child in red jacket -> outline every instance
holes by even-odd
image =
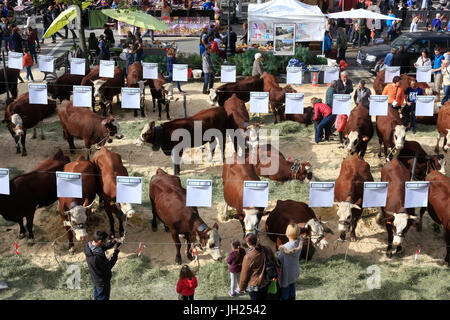
[[[198,285],[196,277],[187,265],[184,265],[181,270],[180,273],[180,277],[177,284],[176,291],[179,294],[181,294],[180,300],[194,300],[194,297],[195,289]]]
[[[27,68],[26,69],[27,74],[26,75],[26,79],[29,81],[31,77],[31,82],[34,82],[34,79],[32,74],[31,69],[33,65],[33,60],[31,54],[29,53],[27,48],[23,48],[24,57],[23,58],[23,67]]]

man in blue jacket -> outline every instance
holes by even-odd
[[[86,259],[94,286],[94,300],[109,300],[111,287],[110,282],[112,275],[111,270],[114,266],[118,258],[120,242],[115,239],[105,244],[108,234],[104,231],[98,230],[94,233],[93,240],[87,243],[84,249]],[[113,255],[109,261],[106,257],[105,251],[111,249],[115,244],[116,246]]]
[[[410,87],[407,88],[405,95],[406,100],[406,104],[404,107],[402,112],[404,125],[406,127],[409,122],[409,116],[411,113],[411,130],[415,135],[416,131],[415,126],[416,118],[415,114],[416,110],[416,101],[418,95],[423,95],[423,89],[417,86],[417,80],[412,78],[411,82]]]

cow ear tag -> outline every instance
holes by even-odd
[[[115,203],[116,202],[112,201],[111,200],[110,205],[115,205]]]

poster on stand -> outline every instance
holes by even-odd
[[[295,55],[295,24],[275,24],[274,28],[275,32],[274,43],[274,55]]]

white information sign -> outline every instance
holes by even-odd
[[[90,86],[78,86],[74,85],[73,88],[73,106],[76,107],[92,107],[92,87]]]
[[[388,186],[388,182],[364,182],[363,205],[362,203],[363,208],[370,207],[385,207],[386,205]]]
[[[351,94],[333,94],[333,103],[332,114],[344,114],[348,115],[350,114],[351,104]]]
[[[236,82],[236,66],[224,65],[222,65],[221,68],[221,82],[224,83],[232,83]]]
[[[334,199],[334,192],[335,182],[310,182],[309,207],[332,207]]]
[[[143,62],[142,67],[143,65],[143,79],[158,79],[158,65],[157,63],[153,63]]]
[[[10,186],[9,173],[9,169],[5,168],[0,168],[0,194],[9,195],[10,193]]]
[[[250,207],[268,207],[269,185],[269,181],[244,181],[243,202],[243,208]]]
[[[8,68],[22,70],[23,66],[23,53],[13,52],[12,51],[8,53]]]
[[[288,114],[303,114],[304,110],[304,93],[286,93],[285,96],[285,113]]]
[[[286,68],[287,76],[287,81],[286,79],[287,84],[300,85],[302,84],[303,76],[303,71],[301,67],[288,67]]]
[[[70,74],[77,75],[85,75],[86,69],[86,59],[82,58],[71,58],[70,65]]]
[[[428,201],[428,195],[429,181],[415,181],[413,182],[405,182],[405,202],[404,208],[412,208],[427,207]]]
[[[187,82],[188,80],[188,65],[186,64],[173,64],[173,81],[182,81]]]
[[[116,203],[123,203],[142,204],[142,177],[116,176]]]
[[[139,109],[140,107],[140,88],[127,88],[123,87],[122,89],[121,87],[122,99],[122,108],[127,109]]]
[[[82,198],[82,174],[80,173],[64,172],[56,171],[57,187],[57,197],[68,198]]]
[[[388,96],[386,95],[372,95],[370,96],[369,115],[372,116],[387,116],[388,108]]]
[[[416,78],[417,82],[421,82],[430,83],[431,81],[431,71],[432,67],[430,66],[420,66],[416,67]]]
[[[400,76],[400,66],[387,66],[385,69],[385,83],[392,83],[393,78],[396,76]]]
[[[114,60],[100,60],[99,75],[102,79],[103,77],[107,78],[114,78],[114,72],[115,64]]]
[[[434,112],[434,106],[435,96],[424,96],[420,95],[422,96],[416,96],[416,110],[415,115],[418,116],[433,116]]]
[[[38,59],[39,70],[42,72],[54,72],[54,57],[52,56],[40,55],[38,58]]]
[[[255,113],[268,113],[269,97],[269,92],[250,92],[250,112]]]
[[[331,83],[331,82],[339,79],[339,67],[325,67],[324,74],[324,83]]]
[[[191,207],[212,207],[212,180],[207,180],[187,179],[187,186],[186,191],[187,189],[186,200],[186,206]]]
[[[47,89],[47,84],[28,84],[29,99],[29,103],[32,104],[48,104]]]

